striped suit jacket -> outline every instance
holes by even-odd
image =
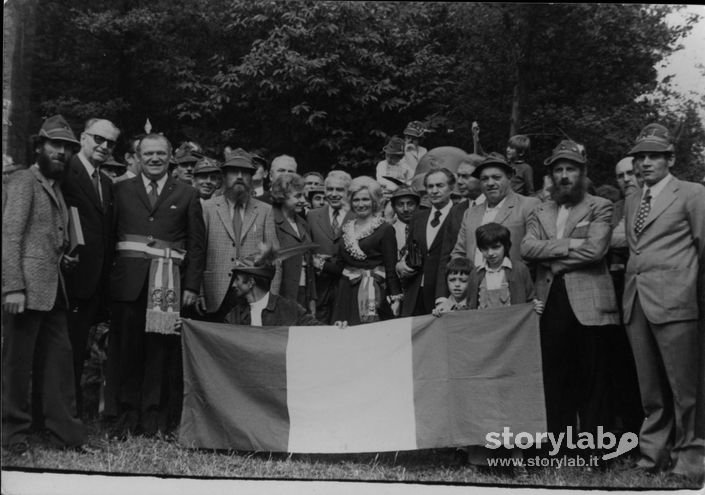
[[[254,198],[250,198],[245,208],[239,248],[235,240],[229,204],[224,196],[215,196],[204,203],[203,213],[206,232],[206,266],[203,275],[203,290],[207,311],[212,313],[218,310],[228,290],[235,261],[260,252],[259,244],[263,242],[271,243],[277,250],[279,246],[276,234],[273,214],[271,206]],[[271,288],[271,293],[278,293],[281,280],[281,268],[278,264]]]
[[[619,316],[614,287],[608,269],[605,255],[609,246],[611,234],[612,204],[606,199],[586,194],[585,198],[570,210],[565,226],[563,238],[557,239],[556,222],[559,208],[556,202],[550,200],[540,204],[529,216],[525,237],[521,243],[521,254],[526,260],[537,262],[536,290],[538,299],[546,301],[555,275],[564,274],[566,289],[572,310],[580,323],[586,326],[600,326],[619,323]],[[570,238],[586,240],[578,249],[569,250]]]

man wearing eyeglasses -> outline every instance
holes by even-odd
[[[112,250],[112,215],[113,197],[112,180],[101,168],[111,156],[121,131],[109,120],[94,118],[88,120],[80,137],[81,149],[71,160],[67,177],[62,184],[62,189],[67,205],[77,209],[86,245],[78,247],[78,266],[67,276],[66,285],[69,300],[68,327],[74,358],[74,373],[78,416],[84,412],[81,389],[81,377],[86,356],[86,345],[90,326],[106,319],[106,290]]]

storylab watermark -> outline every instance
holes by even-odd
[[[618,441],[615,434],[604,430],[603,426],[598,426],[596,434],[585,432],[574,433],[573,428],[569,426],[566,431],[555,434],[551,432],[538,432],[534,433],[524,432],[514,433],[510,427],[504,427],[502,432],[489,432],[485,438],[486,442],[485,447],[491,449],[496,449],[503,447],[510,449],[526,449],[534,447],[538,449],[548,449],[549,456],[555,456],[568,450],[576,450],[593,451],[597,450],[606,451],[615,450],[601,456],[600,460],[607,460],[615,458],[637,447],[638,443],[638,436],[630,431],[622,434]],[[593,462],[592,457],[597,461],[599,456],[588,456],[589,462]]]

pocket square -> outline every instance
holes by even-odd
[[[576,224],[576,228],[579,227],[587,226],[591,223],[587,220],[580,222]]]
[[[171,204],[170,209],[177,209],[177,206],[176,205],[172,205]]]

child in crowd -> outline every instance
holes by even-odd
[[[515,135],[509,139],[506,150],[507,160],[514,169],[514,174],[511,180],[511,185],[513,190],[518,193],[527,196],[534,195],[533,170],[529,164],[525,161],[530,148],[530,138],[525,135]]]
[[[528,269],[524,263],[519,260],[510,260],[508,254],[511,246],[510,233],[506,227],[493,222],[480,226],[476,231],[476,240],[478,248],[483,256],[483,264],[470,270],[467,276],[465,306],[469,309],[484,309],[533,302],[536,313],[540,315],[544,308],[544,302],[536,299],[533,283]],[[460,263],[460,259],[452,259],[447,267],[447,283],[452,296],[434,308],[433,315],[438,316],[445,312],[459,309],[453,291],[459,294],[458,284],[461,273],[457,268],[451,271],[451,263]],[[451,279],[455,281],[451,287]]]
[[[468,293],[468,283],[470,274],[472,270],[472,266],[469,260],[464,257],[450,259],[446,269],[446,281],[450,295],[446,300],[444,305],[436,307],[431,313],[435,316],[440,316],[443,312],[464,310],[469,309],[467,297]]]

